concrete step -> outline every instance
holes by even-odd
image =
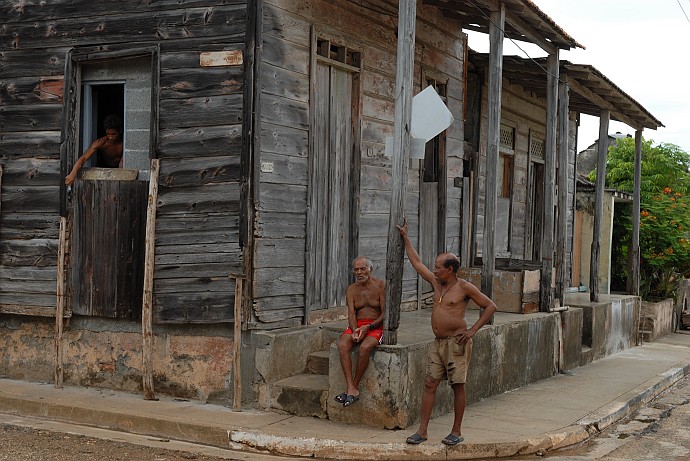
[[[306,367],[305,372],[311,374],[324,375],[328,375],[329,371],[329,363],[330,351],[326,350],[327,351],[321,351],[313,352],[308,355]]]
[[[272,401],[275,402],[279,409],[296,416],[307,416],[327,419],[327,412],[328,390],[329,384],[328,375],[316,374],[300,374],[275,382],[272,391],[273,397]]]

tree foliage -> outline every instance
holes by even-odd
[[[652,140],[643,140],[642,147],[640,198],[640,224],[641,296],[645,299],[671,297],[675,295],[676,283],[679,277],[690,276],[690,155],[676,145],[663,143],[654,146]],[[606,186],[633,193],[634,181],[634,139],[622,138],[608,150]],[[630,212],[617,218],[615,224],[623,229],[622,236],[613,243],[614,259],[616,267],[612,268],[612,272],[627,273],[627,255],[631,247],[632,223]],[[596,179],[596,171],[592,171],[589,178]]]

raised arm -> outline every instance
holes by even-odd
[[[65,184],[70,185],[74,182],[79,171],[87,160],[103,146],[106,141],[106,137],[95,140],[90,146],[79,158],[75,163],[69,175],[65,179]]]
[[[408,225],[407,218],[404,216],[404,222],[402,227],[397,225],[395,225],[404,241],[406,253],[411,264],[419,275],[434,286],[435,286],[436,280],[433,272],[424,265],[420,257],[414,248],[408,234]]]

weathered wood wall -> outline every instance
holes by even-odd
[[[66,52],[72,47],[92,47],[99,50],[160,45],[159,133],[156,143],[161,160],[160,192],[158,204],[154,296],[157,322],[215,322],[232,320],[233,287],[226,275],[242,271],[242,256],[239,241],[240,166],[244,75],[243,65],[201,67],[201,51],[244,50],[247,24],[247,0],[222,0],[97,2],[60,0],[32,3],[5,2],[0,7],[3,26],[0,32],[0,162],[4,169],[0,229],[0,305],[55,306],[56,266],[59,227],[60,147],[63,77]]]
[[[254,283],[252,288],[255,318],[266,327],[295,325],[303,322],[305,299],[305,249],[308,182],[309,124],[309,65],[311,54],[311,28],[336,42],[361,52],[362,60],[359,131],[361,168],[359,195],[359,254],[369,256],[374,262],[376,276],[383,278],[385,273],[388,219],[390,203],[391,163],[384,155],[386,137],[392,135],[395,100],[393,92],[396,67],[396,27],[397,1],[377,0],[365,3],[342,0],[311,0],[299,2],[288,0],[264,0],[264,10],[261,112],[260,162],[273,163],[273,170],[260,172],[260,191],[257,200],[255,263]],[[456,121],[447,132],[448,177],[462,176],[462,118],[464,40],[459,23],[443,18],[436,9],[418,4],[415,77],[415,93],[421,90],[422,65],[448,78],[448,104]],[[460,191],[449,178],[446,244],[450,251],[458,251],[460,234]],[[419,160],[412,160],[409,177],[406,211],[413,240],[417,242],[419,191]],[[403,301],[417,298],[417,276],[408,263],[404,271]]]
[[[531,259],[529,243],[534,236],[528,234],[529,230],[530,209],[532,205],[529,201],[529,149],[530,135],[532,134],[544,139],[546,130],[546,101],[524,90],[521,86],[512,84],[504,78],[502,98],[502,120],[515,128],[515,148],[513,166],[512,212],[510,227],[510,259],[527,260]],[[476,239],[479,255],[483,244],[483,212],[484,208],[486,167],[486,139],[487,87],[485,84],[482,96],[482,117],[479,165],[478,200],[476,219]],[[575,146],[576,126],[575,114],[571,112],[569,126],[570,132],[568,168],[568,175],[571,186],[568,195],[568,229],[567,246],[569,252],[572,247],[573,203],[573,193],[572,186],[574,179]],[[566,264],[569,265],[571,254],[566,254]]]

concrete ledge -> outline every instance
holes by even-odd
[[[333,401],[333,397],[345,389],[337,347],[333,343],[330,354],[328,418],[333,421],[389,429],[407,428],[419,418],[426,371],[427,351],[433,341],[433,335],[413,337],[394,346],[379,346],[372,355],[369,366],[360,385],[360,399],[357,404],[347,408]],[[467,397],[470,404],[492,396],[516,389],[558,374],[560,314],[539,313],[528,316],[517,314],[505,314],[505,321],[482,328],[473,339],[473,351],[467,378]],[[453,398],[452,389],[446,382],[442,382],[438,389],[432,418],[453,412]],[[467,318],[470,325],[478,316],[478,311],[470,311]],[[419,321],[429,322],[428,317]]]

